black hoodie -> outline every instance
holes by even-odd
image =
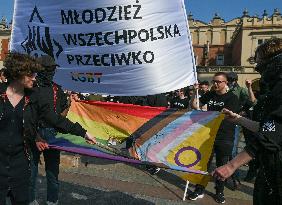
[[[68,103],[67,96],[63,91],[61,87],[53,82],[53,77],[55,73],[54,71],[42,71],[37,74],[36,80],[37,88],[34,88],[44,94],[44,100],[56,113],[61,114],[64,110],[68,108]],[[51,125],[46,122],[42,120],[41,119],[39,123],[40,127],[52,127]]]

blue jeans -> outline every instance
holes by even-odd
[[[234,138],[234,142],[232,152],[232,158],[236,157],[236,156],[238,153],[239,135],[240,135],[240,126],[238,125],[235,126]]]
[[[45,164],[45,169],[47,181],[47,201],[51,202],[55,202],[54,203],[58,201],[59,185],[58,177],[59,173],[60,155],[60,151],[49,149],[51,150],[47,150],[43,151],[43,153]],[[30,202],[34,201],[36,198],[36,184],[38,173],[38,164],[40,160],[40,154],[41,154],[36,147],[33,147],[32,150],[31,171],[31,175],[29,191],[30,197],[29,195],[30,201]],[[40,132],[40,136],[48,142],[49,141],[56,136],[56,132],[55,129],[51,128],[43,128],[39,130]]]
[[[232,158],[235,158],[237,156],[238,152],[239,137],[240,135],[240,126],[238,125],[235,126],[234,138],[234,142],[232,152]],[[232,176],[233,180],[235,177],[235,179],[239,179],[239,172],[237,169]]]

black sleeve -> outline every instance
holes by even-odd
[[[50,105],[44,96],[44,93],[39,91],[41,90],[39,89],[34,93],[36,100],[36,107],[39,118],[45,121],[51,125],[57,130],[60,132],[64,133],[68,133],[79,136],[84,137],[86,132],[79,123],[74,123],[67,119],[68,118],[63,117],[59,114],[55,114],[53,107],[50,107]]]
[[[213,93],[214,92],[210,91],[204,94],[204,95],[199,98],[199,100],[202,105],[206,105],[210,100],[213,94]]]
[[[225,108],[232,111],[233,112],[237,112],[235,113],[239,112],[240,106],[239,100],[237,96],[232,93],[230,93],[230,97],[228,99],[225,103],[224,109]]]
[[[274,120],[268,120],[263,122],[262,121],[259,133],[261,133],[259,140],[260,142],[264,147],[264,148],[268,150],[273,151],[281,150],[282,142],[282,123]]]
[[[249,145],[245,147],[245,150],[253,157],[257,155],[260,149],[262,149],[266,150],[270,152],[276,152],[281,151],[282,143],[282,124],[279,122],[273,120],[262,122],[259,132],[254,134],[254,139],[252,139],[252,143],[249,143]]]
[[[259,133],[253,133],[249,139],[249,143],[245,146],[244,150],[253,158],[254,158],[258,155],[259,151],[263,148],[262,147],[259,142],[259,138],[261,138],[261,133],[257,132]]]
[[[264,149],[270,152],[277,152],[282,150],[282,81],[281,81],[277,83],[277,84],[271,91],[271,96],[263,99],[268,103],[264,106],[262,112],[265,112],[267,116],[263,117],[263,119],[260,124],[260,128],[258,133],[256,134],[256,138],[257,144],[263,148]],[[267,101],[268,98],[271,101]]]
[[[174,104],[176,100],[176,98],[172,98],[170,101],[170,108],[174,108],[176,106]]]
[[[68,94],[65,94],[61,88],[62,87],[58,87],[58,99],[60,99],[60,104],[59,104],[61,112],[62,112],[68,108],[69,106],[67,95]]]

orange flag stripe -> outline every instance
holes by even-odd
[[[127,130],[128,132],[132,133],[135,131],[145,123],[149,120],[147,119],[130,115],[124,113],[116,112],[111,110],[105,109],[102,107],[98,107],[94,105],[88,104],[87,103],[75,102],[76,103],[72,103],[71,110],[69,110],[82,118],[83,118],[94,121],[100,123],[107,123],[108,126],[115,127],[118,129],[123,128],[123,130]]]
[[[163,112],[167,110],[167,108],[165,107],[156,107],[142,106],[130,104],[116,103],[107,102],[93,101],[80,101],[83,103],[93,105],[97,107],[102,108],[116,112],[122,113],[133,116],[141,118],[151,119],[155,117]]]

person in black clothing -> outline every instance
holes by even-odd
[[[245,82],[249,95],[249,102],[245,103],[245,104],[242,109],[241,115],[247,118],[251,119],[255,121],[260,121],[260,120],[253,117],[255,108],[257,108],[257,103],[258,91],[254,92],[252,88],[252,81],[250,80],[246,80]],[[252,182],[255,177],[256,177],[258,166],[257,160],[255,158],[248,163],[248,171],[243,181]],[[242,128],[244,129],[242,129],[245,140],[246,145],[249,145],[254,137],[254,133],[247,129],[243,127]],[[238,154],[237,152],[236,156]]]
[[[145,106],[147,105],[146,98],[143,96],[120,96],[116,98],[119,103],[130,104]]]
[[[45,55],[37,59],[37,60],[41,65],[44,69],[44,70],[37,73],[36,82],[37,86],[41,88],[41,92],[45,93],[47,99],[51,108],[57,113],[66,116],[69,106],[67,97],[63,91],[60,86],[53,82],[53,78],[55,71],[57,65],[52,57]],[[43,151],[43,153],[45,164],[45,169],[47,181],[47,204],[58,204],[59,182],[58,177],[59,171],[60,155],[60,151],[56,150],[49,149]],[[38,172],[38,164],[40,160],[41,150],[38,150],[36,146],[31,146],[32,156],[31,171],[30,194],[30,205],[37,205],[38,203],[36,200],[36,184]],[[54,140],[57,133],[55,129],[48,123],[43,120],[39,120],[39,133],[41,138],[47,142]]]
[[[151,95],[147,96],[147,103],[145,103],[149,106],[154,107],[167,107],[168,105],[168,101],[166,95],[163,93],[159,94]]]
[[[96,143],[96,139],[86,132],[79,124],[70,122],[69,120],[57,114],[50,108],[48,103],[45,98],[45,94],[36,89],[32,89],[35,81],[36,73],[41,69],[41,65],[33,58],[28,55],[15,53],[9,53],[4,61],[5,71],[4,73],[9,83],[0,85],[0,205],[6,205],[6,196],[8,195],[14,205],[27,205],[29,201],[29,188],[30,170],[29,166],[30,162],[30,145],[35,142],[35,137],[38,136],[37,128],[39,119],[43,119],[59,130],[64,133],[68,132],[83,137],[91,143]],[[39,148],[48,149],[48,144],[39,140],[36,144]]]
[[[189,107],[189,99],[184,93],[184,89],[182,88],[177,91],[177,96],[170,101],[170,108],[183,109],[188,109]]]
[[[207,105],[207,111],[220,111],[224,108],[227,108],[235,112],[239,110],[239,105],[238,98],[231,92],[227,92],[227,78],[226,73],[220,72],[215,74],[212,81],[214,90],[206,93],[199,99],[202,106],[203,105]],[[234,139],[234,135],[235,125],[231,123],[224,119],[220,126],[216,136],[214,145],[213,152],[216,156],[216,165],[217,167],[221,166],[227,163],[231,159],[232,155],[232,151]],[[216,179],[216,187],[215,185],[216,193],[215,200],[219,203],[225,203],[224,190],[224,182]],[[199,198],[203,198],[204,192],[205,187],[201,185],[196,185],[195,191],[188,196],[190,200],[195,200]],[[197,109],[197,99],[195,98],[192,102],[192,108]],[[212,153],[208,167],[210,167],[210,163],[213,157]]]
[[[282,203],[282,121],[282,39],[276,38],[278,39],[271,39],[258,47],[256,51],[256,60],[257,64],[256,69],[261,75],[261,79],[267,86],[269,91],[268,92],[261,103],[257,102],[261,107],[262,117],[260,122],[247,119],[229,110],[224,110],[223,112],[230,121],[241,125],[255,133],[251,143],[247,145],[242,152],[238,154],[235,158],[225,165],[216,169],[212,175],[218,179],[224,180],[234,173],[234,171],[254,158],[257,158],[259,162],[259,171],[254,186],[253,205],[281,205]]]
[[[200,97],[209,91],[209,86],[210,86],[208,81],[203,81],[199,83],[199,97]]]

